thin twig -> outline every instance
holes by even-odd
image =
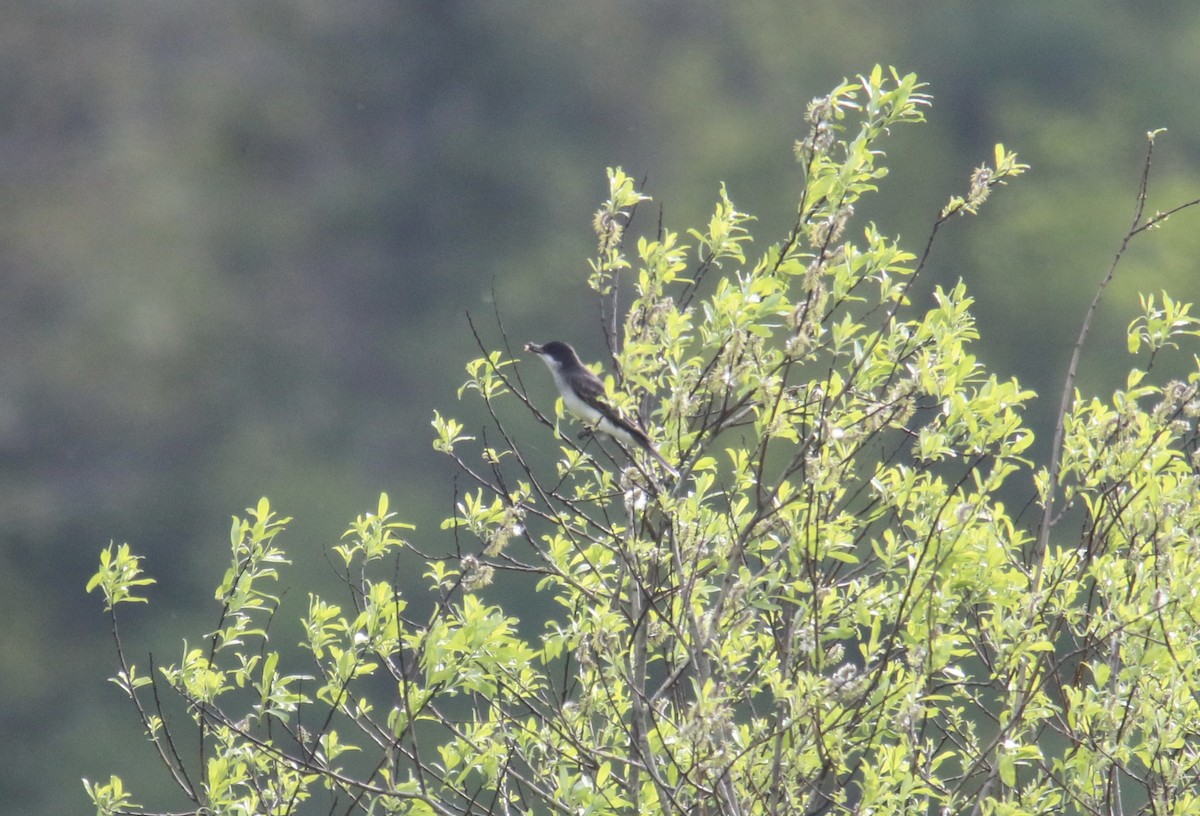
[[[1160,224],[1172,215],[1184,209],[1200,204],[1200,199],[1195,199],[1166,211],[1157,213],[1143,222],[1154,149],[1156,130],[1147,134],[1148,144],[1139,184],[1131,225],[1121,241],[1108,270],[1099,285],[1086,312],[1073,348],[1061,395],[1056,421],[1042,517],[1035,551],[1031,555],[1036,585],[1040,583],[1043,556],[1048,547],[1050,532],[1056,521],[1054,513],[1061,472],[1061,451],[1065,434],[1065,421],[1072,401],[1081,355],[1103,292],[1114,278],[1116,270],[1130,243],[1134,237]]]

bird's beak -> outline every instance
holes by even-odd
[[[524,351],[528,353],[540,354],[543,350],[543,346],[532,342],[527,342],[524,347]]]

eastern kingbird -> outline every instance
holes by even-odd
[[[639,447],[647,452],[672,475],[678,477],[678,472],[655,449],[644,430],[635,421],[623,417],[617,409],[605,402],[605,389],[600,379],[582,364],[574,349],[564,342],[552,341],[543,345],[530,342],[525,345],[525,351],[539,355],[550,370],[565,407],[573,415],[591,428],[603,431],[625,445]]]

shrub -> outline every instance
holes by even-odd
[[[463,422],[435,413],[435,441],[472,483],[445,524],[458,543],[452,556],[424,556],[383,496],[332,551],[348,592],[338,603],[312,593],[304,621],[306,660],[277,650],[267,637],[285,523],[264,498],[231,528],[232,563],[218,591],[221,625],[156,673],[130,663],[115,613],[149,582],[128,546],[109,546],[89,587],[104,590],[121,665],[117,677],[169,772],[195,811],[209,813],[700,813],[1196,813],[1200,716],[1194,680],[1200,673],[1200,495],[1196,473],[1197,378],[1154,385],[1147,365],[1131,368],[1125,388],[1104,399],[1076,395],[1073,381],[1092,312],[1083,321],[1049,463],[1033,462],[1024,410],[1033,393],[989,373],[969,350],[977,336],[964,283],[934,289],[932,308],[919,312],[910,299],[940,227],[981,207],[991,190],[1026,169],[1001,145],[936,219],[922,255],[906,251],[872,225],[855,226],[854,206],[885,173],[879,145],[893,127],[921,121],[927,101],[915,76],[875,69],[810,104],[809,131],[795,146],[805,179],[791,231],[752,257],[750,222],[722,189],[709,224],[682,234],[660,227],[631,241],[633,213],[647,198],[619,168],[608,171],[609,197],[594,218],[599,247],[588,280],[612,320],[609,400],[647,425],[653,442],[681,476],[607,439],[566,435],[570,421],[528,396],[510,340],[470,362],[461,396],[483,406],[491,424],[483,442],[465,435]],[[1148,297],[1129,330],[1130,351],[1157,353],[1198,332],[1187,304]],[[544,620],[518,621],[488,586],[503,571],[550,603]],[[424,563],[432,612],[414,615],[394,576],[416,554]],[[87,786],[99,813],[143,812],[116,778]],[[517,427],[530,414],[560,439],[555,462],[539,461]],[[1001,498],[1035,490],[1041,520],[1025,530]],[[1100,292],[1131,239],[1171,213],[1144,216],[1149,152],[1135,219]],[[167,723],[161,701],[170,695],[185,702],[190,721]],[[201,747],[199,760],[181,748],[184,732]],[[1059,522],[1083,517],[1077,532]]]

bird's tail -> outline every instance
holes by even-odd
[[[674,467],[654,448],[652,444],[647,441],[645,448],[650,455],[666,470],[675,478],[679,477],[679,471]]]
[[[674,477],[679,478],[679,471],[668,462],[656,449],[646,433],[636,423],[625,423],[625,428],[630,438]]]

